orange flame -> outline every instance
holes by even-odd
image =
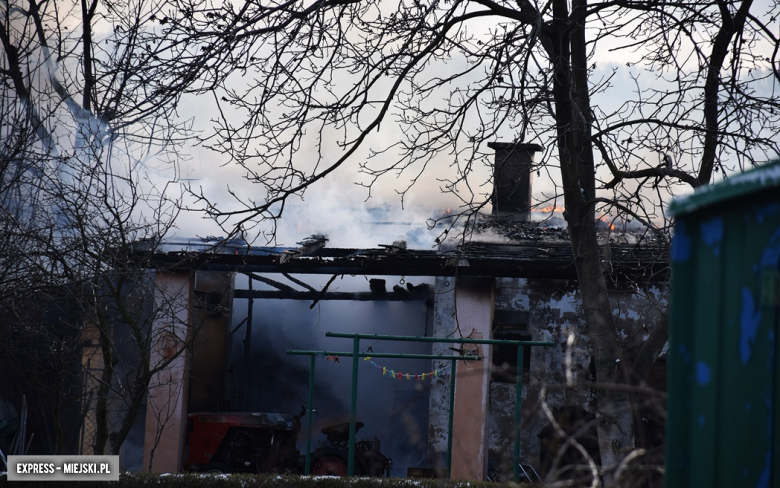
[[[532,209],[533,212],[548,213],[553,212],[562,213],[566,209],[562,206],[560,206],[550,205],[543,208],[539,209],[540,208]]]

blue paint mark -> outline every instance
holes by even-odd
[[[703,427],[705,422],[705,418],[704,415],[700,415],[698,421],[700,427]]]
[[[751,402],[747,402],[745,406],[746,411],[751,411],[752,407],[752,403]]]
[[[743,477],[748,477],[749,475],[749,469],[747,468],[746,467],[743,471]]]
[[[761,263],[761,267],[769,267],[776,268],[780,260],[780,227],[771,236],[768,244],[765,248],[762,254]]]
[[[769,484],[770,471],[771,461],[771,451],[766,452],[766,465],[760,476],[756,485],[756,488],[768,488]]]
[[[761,318],[761,311],[755,309],[755,303],[751,291],[746,287],[742,287],[742,296],[743,300],[740,323],[741,328],[740,335],[740,354],[743,364],[746,364],[750,358],[752,351],[752,344],[755,343],[756,335]]]
[[[690,354],[687,350],[684,345],[680,345],[679,347],[678,345],[678,351],[683,357],[685,364],[689,364],[690,362]]]
[[[762,224],[767,216],[770,216],[779,212],[780,212],[780,204],[776,203],[772,203],[762,207],[760,207],[755,210],[756,216],[756,223]]]
[[[702,223],[701,227],[702,237],[706,245],[714,248],[713,251],[714,255],[718,256],[720,249],[719,245],[723,238],[723,222],[720,217],[716,217],[711,220]]]
[[[672,261],[677,262],[685,262],[690,258],[692,243],[691,237],[687,233],[685,222],[677,222],[673,238],[672,251]]]
[[[698,361],[696,367],[696,374],[697,380],[700,385],[706,385],[710,382],[711,376],[710,368],[706,363],[702,361]]]

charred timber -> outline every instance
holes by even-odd
[[[397,293],[353,292],[327,292],[323,294],[319,292],[301,291],[252,290],[238,289],[234,291],[234,298],[245,299],[251,298],[258,299],[279,299],[312,301],[316,299],[322,300],[363,301],[424,301],[432,297],[432,293],[417,293],[404,295]]]
[[[463,254],[458,258],[451,255],[422,251],[411,251],[401,254],[384,254],[379,250],[375,253],[360,253],[355,250],[336,250],[341,252],[329,252],[330,256],[316,256],[293,258],[287,255],[230,255],[178,252],[139,256],[138,266],[167,271],[227,271],[263,273],[393,276],[431,276],[496,277],[542,279],[577,279],[571,250],[541,246],[537,248],[483,249],[479,252]],[[652,252],[614,246],[608,268],[610,281],[664,281],[668,280],[669,264],[667,255]]]

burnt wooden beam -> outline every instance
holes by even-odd
[[[282,273],[286,278],[304,288],[310,291],[316,291],[316,289],[310,285],[300,280],[299,280],[292,276],[287,273]]]
[[[390,276],[497,277],[539,279],[577,279],[576,272],[570,250],[567,255],[557,249],[553,252],[545,253],[546,248],[540,247],[533,256],[515,255],[468,254],[458,260],[451,255],[412,251],[402,254],[373,254],[356,252],[352,249],[353,254],[343,257],[309,257],[291,258],[286,255],[231,255],[200,253],[158,253],[144,258],[140,266],[162,270],[191,270],[266,273]],[[609,279],[621,281],[664,281],[668,279],[669,265],[668,256],[632,256],[616,245],[612,250],[609,269]]]
[[[295,289],[290,286],[268,278],[256,274],[248,271],[242,271],[242,274],[246,275],[252,279],[269,285],[280,290],[285,291],[294,291]]]
[[[287,291],[265,290],[254,290],[238,289],[234,291],[234,298],[247,299],[251,297],[255,299],[287,299],[308,301],[312,301],[316,299],[323,300],[364,301],[424,301],[432,297],[430,293],[416,293],[404,295],[392,292],[381,293],[367,292],[327,292],[321,295],[319,291],[312,292],[310,291]]]

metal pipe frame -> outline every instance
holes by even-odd
[[[516,395],[515,418],[515,439],[513,451],[513,479],[515,483],[519,483],[519,467],[520,445],[520,430],[522,407],[522,383],[523,373],[524,351],[524,345],[520,344],[517,346],[516,381]]]
[[[327,332],[326,337],[352,338],[356,348],[358,339],[398,341],[473,344],[493,344],[516,345],[518,349],[516,377],[515,435],[513,454],[513,476],[515,484],[519,482],[520,429],[522,408],[522,389],[524,346],[554,346],[552,341],[522,341],[487,339],[451,338],[365,334],[356,334],[332,332]],[[452,371],[450,398],[450,409],[447,466],[447,477],[451,477],[452,424],[454,404],[455,369],[453,366]],[[356,395],[356,385],[353,383],[353,399]]]
[[[305,474],[310,474],[311,456],[311,435],[312,423],[314,383],[315,367],[315,355],[310,355],[310,371],[307,412],[307,429],[306,446],[305,469]]]
[[[358,353],[359,358],[389,358],[412,359],[447,360],[455,359],[472,360],[470,361],[483,359],[481,357],[469,355],[463,356],[447,356],[427,354],[386,353],[363,352],[365,353]],[[313,355],[353,357],[354,352],[321,351],[307,350],[288,350],[286,354],[295,355]]]
[[[319,355],[352,357],[352,375],[350,417],[350,431],[348,461],[348,476],[354,476],[355,441],[357,396],[357,374],[358,358],[363,357],[414,359],[425,359],[451,361],[451,383],[449,417],[448,447],[447,462],[447,477],[451,475],[451,456],[455,375],[454,362],[459,360],[472,361],[482,359],[477,356],[448,356],[417,354],[389,353],[359,353],[359,340],[356,336],[353,340],[353,352],[298,350],[288,350],[286,354],[295,355],[309,355],[311,359],[310,370],[308,415],[307,424],[307,446],[305,470],[305,475],[309,475],[311,471],[311,429],[313,405],[314,375],[314,358]]]
[[[376,340],[399,341],[446,343],[483,344],[543,346],[552,346],[555,344],[550,341],[521,341],[511,340],[489,339],[453,338],[410,336],[383,335],[371,334],[358,334],[331,332],[324,334],[328,337],[349,338],[355,338]]]

